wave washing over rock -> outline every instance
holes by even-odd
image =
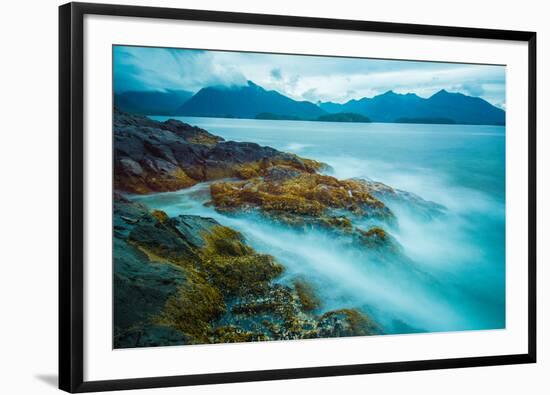
[[[445,214],[445,207],[378,182],[356,179],[342,180],[329,175],[330,169],[323,163],[253,143],[227,141],[204,130],[175,120],[160,122],[114,110],[115,157],[114,233],[114,343],[116,348],[352,336],[394,333],[399,326],[402,332],[412,332],[424,329],[411,327],[397,319],[387,321],[374,319],[380,307],[365,302],[352,307],[346,298],[326,300],[312,279],[288,269],[277,256],[257,251],[231,224],[244,218],[254,218],[290,232],[322,235],[338,242],[342,249],[366,254],[376,262],[377,270],[396,271],[440,287],[437,281],[417,268],[391,233],[399,226],[398,218],[386,203],[393,202],[403,203],[417,214],[430,219]],[[212,211],[212,216],[169,213],[141,203],[139,195],[181,190],[203,192],[203,208]]]

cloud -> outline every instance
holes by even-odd
[[[472,96],[482,96],[484,93],[483,85],[481,83],[477,82],[471,82],[462,84],[456,86],[456,89],[464,92]]]
[[[125,47],[115,47],[114,60],[115,91],[140,90],[155,90],[180,89],[196,91],[206,86],[217,85],[229,86],[246,84],[246,79],[236,66],[220,64],[212,52],[197,50],[183,50],[164,48]]]
[[[282,79],[282,73],[280,68],[275,68],[271,70],[270,74],[273,79],[277,81],[283,80]]]
[[[313,102],[317,102],[319,98],[316,88],[312,88],[308,90],[301,95],[305,100]]]

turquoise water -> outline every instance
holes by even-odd
[[[332,167],[331,174],[339,178],[364,178],[377,181],[407,191],[447,207],[445,215],[430,219],[417,215],[408,207],[394,203],[388,205],[397,215],[398,225],[388,230],[402,246],[407,261],[381,264],[379,259],[326,234],[314,232],[303,235],[253,217],[226,217],[203,205],[208,199],[208,185],[201,185],[182,191],[135,197],[151,207],[163,209],[170,215],[189,213],[214,217],[221,223],[239,229],[257,250],[272,254],[287,267],[286,279],[297,275],[306,277],[313,283],[325,303],[324,308],[358,307],[370,314],[383,326],[386,333],[406,333],[420,331],[445,331],[504,328],[505,324],[505,130],[500,126],[336,123],[177,117],[182,121],[205,129],[228,140],[251,141],[324,162]],[[162,121],[168,117],[151,117]]]

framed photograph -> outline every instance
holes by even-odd
[[[60,139],[59,384],[65,392],[82,392],[527,363],[536,362],[536,33],[528,32],[100,4],[70,3],[60,7],[59,57]]]

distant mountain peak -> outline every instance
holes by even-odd
[[[247,83],[248,87],[262,89],[260,90],[264,90],[264,88],[263,88],[252,81],[251,80],[247,80]]]
[[[378,97],[395,98],[419,98],[419,96],[415,93],[410,92],[406,93],[398,93],[393,90],[388,90],[388,91],[373,97],[373,99]],[[365,99],[363,98],[364,99],[359,99],[361,100]]]
[[[440,89],[440,90],[431,96],[432,97],[437,97],[454,96],[466,96],[461,93],[457,92],[450,92],[445,89]]]
[[[177,115],[197,116],[249,118],[256,118],[257,114],[269,113],[287,117],[295,117],[301,119],[312,119],[327,113],[312,102],[294,100],[274,90],[268,90],[247,79],[247,84],[223,89],[215,87],[204,88],[192,97],[177,110]]]

